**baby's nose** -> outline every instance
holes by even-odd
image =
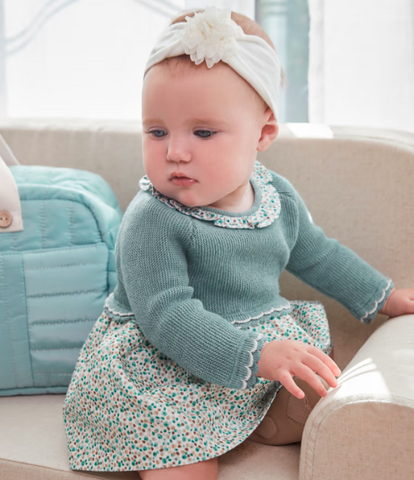
[[[184,146],[186,145],[174,143],[169,145],[167,153],[167,160],[169,161],[180,162],[180,161],[185,162],[189,162],[191,159],[191,152]]]

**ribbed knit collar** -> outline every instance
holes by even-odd
[[[213,221],[216,226],[227,228],[240,229],[247,229],[262,228],[272,224],[279,215],[281,207],[279,195],[272,183],[272,175],[265,166],[256,160],[250,181],[254,190],[255,197],[255,201],[251,209],[244,212],[230,212],[205,206],[199,207],[189,207],[181,203],[176,200],[166,196],[156,190],[146,175],[139,181],[140,189],[146,191],[148,189],[153,196],[171,208],[174,208],[184,214],[206,221]]]

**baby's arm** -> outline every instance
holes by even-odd
[[[187,256],[189,254],[192,237],[193,219],[168,209],[158,201],[141,209],[131,210],[125,214],[123,227],[117,240],[119,253],[119,281],[123,283],[131,308],[135,315],[137,324],[151,344],[187,371],[203,380],[235,389],[249,388],[256,383],[257,364],[264,341],[264,337],[257,333],[240,330],[219,315],[204,309],[203,304],[199,299],[193,298],[194,290],[189,284]]]
[[[351,250],[340,243],[335,239],[326,237],[322,229],[314,223],[301,196],[288,181],[284,179],[289,187],[289,193],[293,203],[292,209],[297,220],[296,230],[297,235],[286,269],[301,280],[328,296],[335,299],[343,305],[359,320],[364,323],[369,324],[385,304],[394,285],[391,279],[383,275]]]

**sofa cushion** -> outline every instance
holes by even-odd
[[[413,439],[414,421],[414,315],[404,315],[389,320],[374,332],[340,376],[337,388],[329,390],[328,395],[318,403],[308,418],[302,438],[302,453],[300,461],[300,480],[331,480],[337,478],[344,480],[353,479],[376,480],[385,479],[412,480],[414,476],[414,443]],[[339,478],[337,472],[342,472]]]
[[[34,395],[7,397],[0,397],[0,480],[47,480],[72,479],[90,477],[114,480],[138,479],[136,472],[96,472],[74,471],[69,469],[68,454],[62,414],[64,395],[51,395]],[[219,480],[243,480],[259,478],[263,480],[298,480],[300,443],[281,447],[266,446],[249,441],[245,441],[233,450],[219,458]]]

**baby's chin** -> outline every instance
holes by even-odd
[[[165,196],[175,200],[180,203],[188,207],[200,207],[202,202],[198,195],[194,195],[193,193],[189,191],[192,188],[186,189],[184,188],[180,191],[174,191],[163,189],[164,188],[159,189],[154,185],[155,189]]]

